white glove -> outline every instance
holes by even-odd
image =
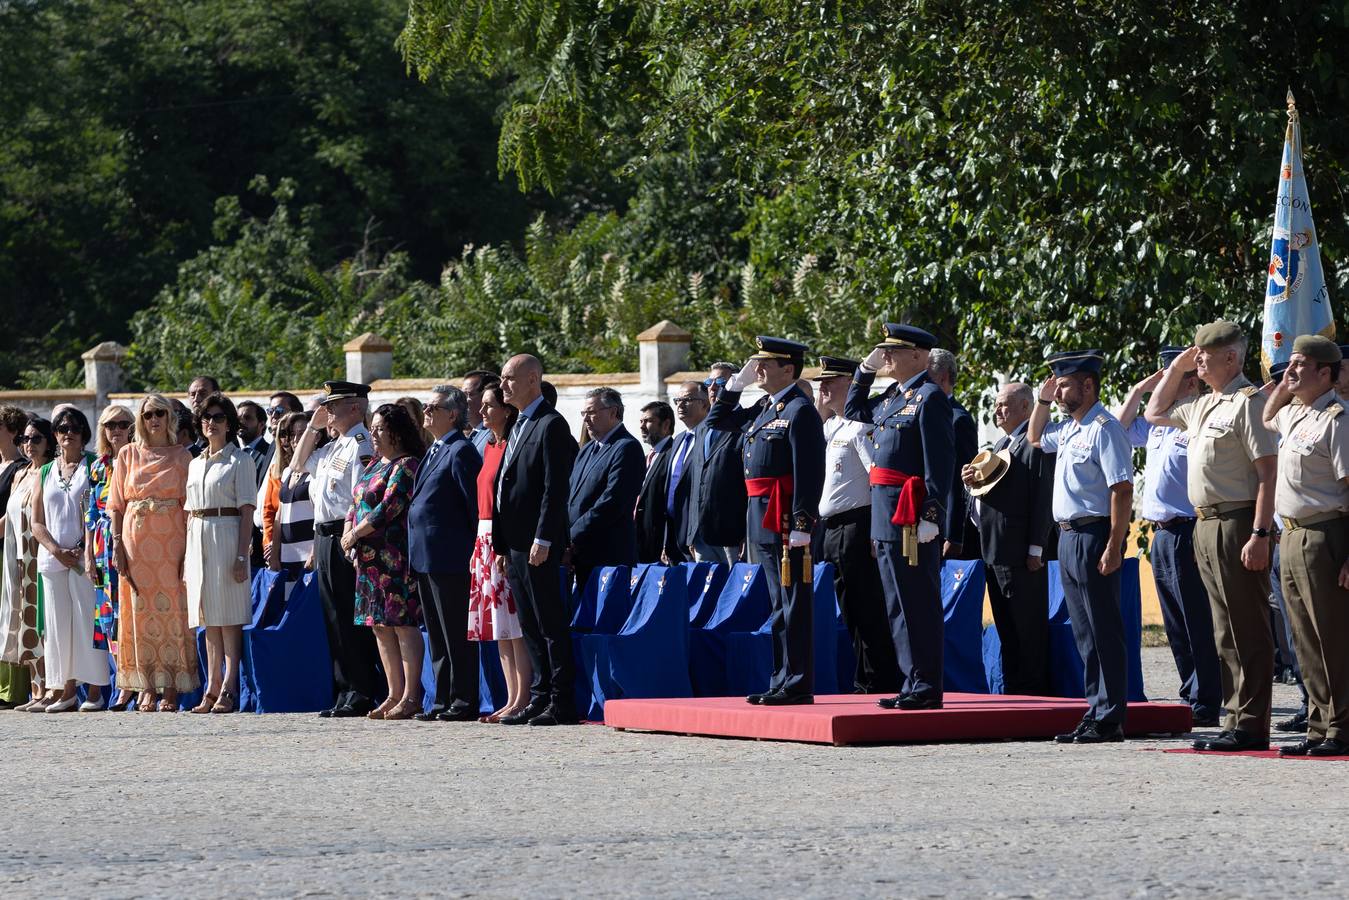
[[[884,350],[877,348],[872,351],[860,365],[860,367],[864,372],[873,373],[878,372],[884,363]]]
[[[927,543],[935,539],[939,533],[939,529],[936,524],[928,521],[919,521],[917,528],[917,535],[919,543]]]
[[[794,530],[789,532],[788,540],[789,548],[795,548],[807,546],[811,543],[811,535],[805,532]]]
[[[750,359],[740,371],[729,379],[726,385],[726,389],[733,392],[741,392],[747,387],[755,382],[757,366],[757,360]]]

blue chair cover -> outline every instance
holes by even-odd
[[[575,598],[575,608],[570,626],[574,632],[587,633],[593,631],[610,634],[616,633],[631,610],[631,571],[628,566],[598,567],[592,571],[586,585],[578,588]]]
[[[730,571],[729,567],[703,562],[687,562],[682,564],[685,570],[689,591],[689,625],[694,628],[703,628],[714,612],[722,590],[726,583]]]
[[[605,700],[629,697],[689,697],[692,693],[688,672],[687,584],[682,566],[668,567],[652,565],[643,578],[629,616],[615,635],[599,634],[581,635],[579,639],[582,661],[577,680],[587,680],[585,689],[590,701],[583,714],[591,720],[602,721]]]
[[[507,698],[507,690],[496,641],[479,641],[479,683],[480,695],[479,714],[489,714],[504,706]],[[424,694],[422,711],[429,711],[435,700],[435,681],[431,663],[429,639],[423,627],[424,654],[421,681]]]
[[[1000,638],[995,625],[989,624],[983,629],[982,640],[982,652],[984,671],[989,693],[994,694],[1004,694],[1006,689],[1001,662],[1001,645]]]
[[[728,696],[727,671],[727,635],[733,632],[748,632],[756,630],[767,620],[771,610],[766,580],[758,565],[739,563],[732,566],[712,612],[704,626],[689,632],[689,670],[694,696]]]
[[[277,624],[284,612],[286,600],[286,575],[263,568],[254,572],[251,587],[252,620],[244,626],[245,637],[241,648],[239,712],[256,712],[256,697],[257,689],[253,679],[251,661],[251,646],[246,634],[254,629]]]
[[[834,589],[832,564],[820,563],[813,567],[814,624],[814,693],[823,695],[839,693],[837,656],[838,646],[839,615]],[[773,667],[772,622],[771,617],[753,632],[732,632],[727,638],[727,693],[734,695],[762,692],[768,688]],[[850,673],[846,688],[851,691],[852,683]]]
[[[1050,670],[1051,688],[1056,696],[1080,698],[1084,696],[1084,667],[1073,637],[1070,618],[1063,592],[1057,561],[1050,561],[1048,569],[1050,624]],[[1132,702],[1146,701],[1142,676],[1141,657],[1141,595],[1137,558],[1126,558],[1121,568],[1121,583],[1120,600],[1124,626],[1128,659],[1128,699]]]
[[[982,620],[985,583],[984,563],[980,560],[948,560],[943,563],[941,577],[944,626],[944,653],[943,668],[944,690],[950,692],[987,693],[988,689],[982,655]]]
[[[326,708],[333,703],[332,668],[317,581],[313,572],[307,572],[291,593],[284,612],[276,625],[252,629],[245,633],[245,644],[250,647],[250,668],[256,712],[311,712]]]
[[[651,569],[654,564],[650,563],[640,563],[631,569],[629,583],[629,591],[630,597],[635,598],[637,597],[640,587],[647,574]]]

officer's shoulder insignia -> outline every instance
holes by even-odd
[[[912,398],[914,393],[914,389],[909,389],[904,392],[904,396],[906,400]]]
[[[1344,403],[1334,403],[1327,407],[1325,411],[1325,414],[1328,419],[1333,419],[1339,416],[1345,411],[1345,407]]]
[[[1239,393],[1249,398],[1260,392],[1261,388],[1253,385],[1249,385],[1239,389]]]
[[[786,405],[787,404],[781,401],[776,404],[775,410],[779,412],[783,411]]]
[[[1093,420],[1095,424],[1101,425],[1105,425],[1109,421],[1109,417],[1106,413],[1101,413]]]

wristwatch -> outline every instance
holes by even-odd
[[[1268,528],[1257,528],[1252,529],[1251,535],[1262,538],[1267,538],[1271,536],[1271,530]]]

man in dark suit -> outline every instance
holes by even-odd
[[[720,392],[704,425],[745,438],[741,458],[749,502],[746,518],[746,544],[750,560],[760,565],[768,583],[771,601],[774,669],[767,692],[747,696],[748,703],[763,705],[813,704],[813,592],[809,545],[819,517],[818,509],[824,481],[825,443],[821,418],[798,384],[808,347],[795,341],[762,336],[757,338],[757,351]],[[740,405],[741,392],[754,382],[766,393],[760,401],[744,409]]]
[[[639,423],[643,441],[651,448],[646,457],[645,472],[635,511],[638,562],[651,563],[669,562],[665,553],[665,546],[669,520],[667,498],[671,456],[673,445],[674,412],[670,405],[662,401],[654,401],[642,407]]]
[[[729,565],[739,561],[745,538],[747,500],[742,463],[743,435],[736,429],[713,429],[705,419],[701,419],[693,431],[692,442],[684,472],[687,489],[680,542],[691,559]],[[727,364],[714,365],[711,376],[703,383],[709,393],[709,403],[714,403],[730,377],[725,372]]]
[[[1026,434],[1035,394],[1028,385],[1011,382],[996,394],[993,422],[1004,432],[991,453],[979,454],[974,463],[961,468],[960,477],[977,504],[980,535],[991,607],[1000,642],[1005,693],[1042,696],[1049,694],[1049,648],[1047,558],[1053,540],[1052,491],[1056,456],[1033,446]]]
[[[621,423],[624,409],[620,392],[604,386],[587,392],[582,410],[582,420],[592,439],[581,448],[571,473],[568,504],[569,538],[567,559],[574,571],[577,586],[584,589],[593,570],[599,566],[634,565],[637,559],[636,533],[633,513],[645,473],[644,456],[638,442]]]
[[[577,723],[574,664],[567,607],[561,595],[559,566],[568,541],[567,505],[570,479],[578,448],[565,421],[542,395],[542,366],[538,359],[525,353],[511,358],[501,374],[502,398],[521,412],[510,434],[498,478],[493,508],[493,546],[496,553],[507,560],[507,576],[518,606],[522,631],[534,670],[530,703],[519,713],[501,718],[502,724],[556,725]]]
[[[950,350],[933,348],[929,362],[929,376],[948,396],[952,409],[955,446],[955,471],[960,472],[978,453],[978,427],[972,415],[954,396],[958,372],[957,358]],[[953,478],[951,492],[947,502],[946,540],[943,549],[943,557],[949,559],[980,559],[978,530],[969,514],[970,499],[960,478]]]
[[[427,451],[416,474],[408,516],[410,565],[417,577],[428,638],[436,692],[431,709],[414,715],[418,720],[475,721],[479,715],[479,686],[478,643],[468,640],[466,626],[470,584],[469,566],[476,535],[477,505],[477,479],[483,460],[462,430],[468,414],[466,394],[458,388],[440,384],[424,402],[422,425],[436,438]]]
[[[665,500],[667,520],[664,547],[665,561],[671,565],[694,560],[685,535],[694,460],[695,438],[701,435],[697,427],[705,420],[710,408],[707,386],[702,381],[685,381],[676,388],[672,403],[677,417],[686,430],[672,438]]]
[[[928,364],[935,337],[921,328],[887,322],[881,342],[858,368],[844,408],[848,418],[874,426],[868,430],[874,464],[869,474],[872,493],[872,540],[874,545],[903,684],[898,696],[877,701],[884,708],[907,710],[940,709],[943,703],[944,623],[940,581],[942,529],[951,523],[947,511],[953,474],[954,436],[949,398],[929,377]],[[891,374],[895,383],[873,399],[869,393],[877,374]]]

